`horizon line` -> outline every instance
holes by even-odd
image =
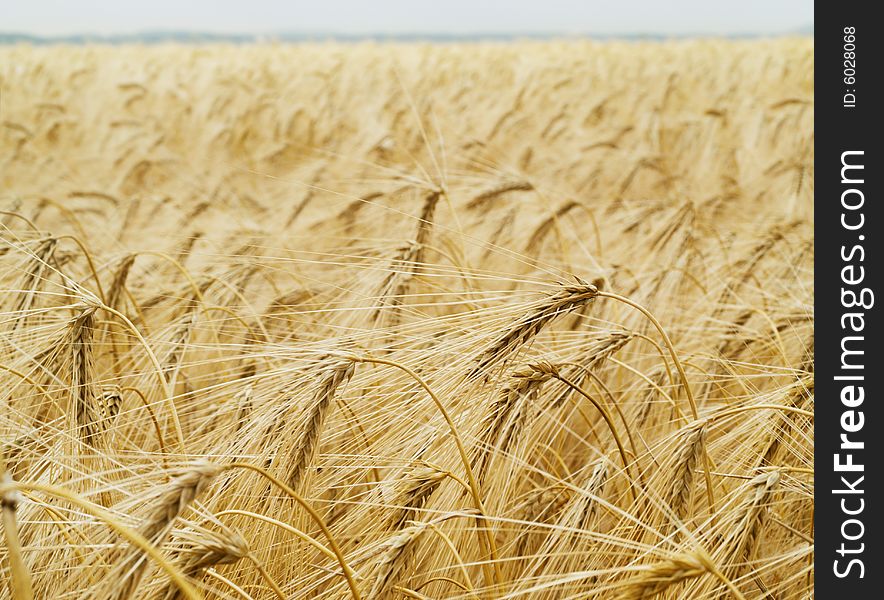
[[[344,32],[328,30],[300,31],[295,30],[258,33],[250,32],[222,32],[173,28],[163,29],[156,28],[126,32],[103,33],[85,32],[58,34],[40,34],[17,31],[0,31],[0,46],[21,43],[45,44],[84,43],[104,43],[117,44],[130,42],[143,43],[184,42],[196,43],[213,41],[238,43],[275,42],[344,41],[497,41],[524,38],[537,40],[574,39],[627,40],[654,40],[708,38],[741,39],[770,38],[797,36],[814,36],[813,23],[795,29],[778,32],[733,32],[729,33],[697,32],[666,33],[646,31],[598,33],[589,31],[541,30],[490,31],[478,30],[469,32],[429,31],[394,32],[375,31],[371,32]]]

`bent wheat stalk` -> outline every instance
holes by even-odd
[[[677,354],[672,342],[665,330],[653,314],[641,305],[623,296],[610,292],[598,291],[597,296],[612,299],[623,303],[634,308],[644,315],[654,326],[660,334],[670,354],[671,358],[677,369],[695,420],[699,418],[698,410],[685,369]],[[703,455],[704,465],[704,475],[707,486],[707,498],[711,515],[715,513],[715,503],[709,464],[708,455],[705,451]]]
[[[479,512],[477,519],[480,523],[480,529],[483,533],[482,539],[493,565],[495,574],[494,579],[499,585],[502,581],[496,546],[491,530],[486,518],[486,513],[479,485],[473,470],[462,438],[452,418],[442,402],[425,381],[416,373],[405,365],[394,361],[365,356],[354,356],[352,361],[366,363],[374,363],[393,367],[402,370],[418,383],[430,397],[445,420],[455,444],[466,473],[469,487],[475,507]],[[483,561],[483,568],[487,568],[487,563]]]
[[[579,386],[563,375],[560,372],[555,366],[547,362],[535,363],[535,368],[559,380],[591,402],[595,408],[599,411],[613,436],[622,460],[628,478],[630,482],[635,481],[631,473],[630,466],[630,462],[616,426],[610,414],[604,406]],[[635,499],[635,495],[632,482],[629,488],[631,496]]]
[[[186,444],[184,440],[183,430],[175,403],[173,394],[170,388],[162,366],[150,346],[135,325],[122,313],[105,305],[100,305],[101,308],[121,320],[132,333],[143,348],[147,356],[153,367],[162,391],[166,400],[175,430],[176,439],[181,450],[186,456]]]
[[[323,518],[306,500],[290,487],[261,467],[246,462],[233,462],[222,465],[221,470],[240,469],[250,470],[267,479],[283,491],[299,504],[309,515],[320,529],[328,541],[331,550],[335,555],[341,567],[354,600],[362,600],[358,587],[355,581],[355,576],[334,536]]]

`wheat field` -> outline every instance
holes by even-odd
[[[748,41],[594,42],[585,41],[448,44],[0,47],[0,499],[0,599],[575,599],[809,599],[813,583],[813,41],[786,38]]]

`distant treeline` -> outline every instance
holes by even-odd
[[[0,45],[23,44],[41,45],[64,44],[133,44],[184,43],[192,44],[211,43],[230,43],[237,44],[279,42],[283,43],[336,41],[341,42],[431,42],[442,43],[525,40],[580,39],[647,41],[699,37],[709,37],[688,34],[680,35],[668,35],[649,33],[619,34],[566,33],[558,32],[515,32],[507,33],[481,32],[464,34],[450,33],[366,33],[352,34],[333,32],[289,32],[269,34],[245,34],[184,31],[150,31],[124,34],[80,34],[45,36],[0,31]],[[813,25],[782,35],[813,35]],[[747,33],[726,36],[732,38],[770,37]]]

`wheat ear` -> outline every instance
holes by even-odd
[[[679,554],[657,563],[648,568],[642,575],[624,589],[620,596],[620,600],[650,600],[665,592],[669,588],[690,579],[694,579],[707,573],[706,565],[694,554]]]
[[[480,425],[476,454],[473,464],[480,482],[484,480],[488,466],[492,458],[492,451],[506,453],[514,444],[514,440],[523,427],[526,410],[524,405],[537,396],[542,385],[551,378],[551,373],[539,370],[532,365],[523,365],[512,372],[510,381],[499,394],[489,408]]]
[[[417,518],[418,512],[445,478],[449,477],[447,473],[428,466],[421,466],[409,471],[403,478],[396,481],[393,487],[391,497],[387,503],[395,508],[386,523],[385,530],[394,531],[402,528],[406,522]]]
[[[469,374],[470,379],[480,375],[504,358],[512,351],[528,343],[558,316],[588,303],[595,299],[599,294],[598,288],[592,284],[581,282],[577,284],[564,286],[522,317],[504,333],[496,338],[478,357],[478,364]]]
[[[143,520],[137,531],[141,536],[159,546],[172,528],[174,521],[205,488],[210,484],[212,480],[221,470],[219,466],[205,462],[193,464],[170,482],[147,518]],[[115,597],[119,600],[129,599],[138,587],[148,564],[137,548],[133,548],[124,555],[122,563],[126,564],[130,561],[135,561],[135,565],[121,581],[116,582],[118,591]]]
[[[183,574],[192,579],[196,579],[206,570],[220,564],[232,564],[249,555],[250,550],[244,538],[236,532],[230,531],[210,531],[200,535],[190,532],[180,535],[187,544],[178,551],[178,566]],[[170,582],[162,596],[164,600],[180,600],[182,596],[181,591]]]
[[[319,386],[307,407],[293,442],[286,451],[290,463],[288,480],[291,487],[297,489],[311,464],[318,449],[320,438],[337,389],[352,378],[356,366],[352,361],[344,360],[336,363],[325,369]]]
[[[707,424],[705,421],[689,429],[684,435],[675,462],[675,472],[671,478],[668,491],[665,500],[679,520],[683,520],[692,506],[695,474],[702,461],[707,433]]]
[[[398,582],[407,566],[408,557],[412,550],[414,543],[427,527],[427,523],[421,523],[403,529],[383,542],[382,553],[377,565],[371,588],[365,600],[380,600],[389,596],[392,589]]]
[[[94,386],[95,376],[94,371],[93,342],[95,307],[85,305],[70,323],[69,333],[71,357],[71,391],[72,411],[76,428],[85,443],[93,446],[101,426],[96,403],[96,396]]]

